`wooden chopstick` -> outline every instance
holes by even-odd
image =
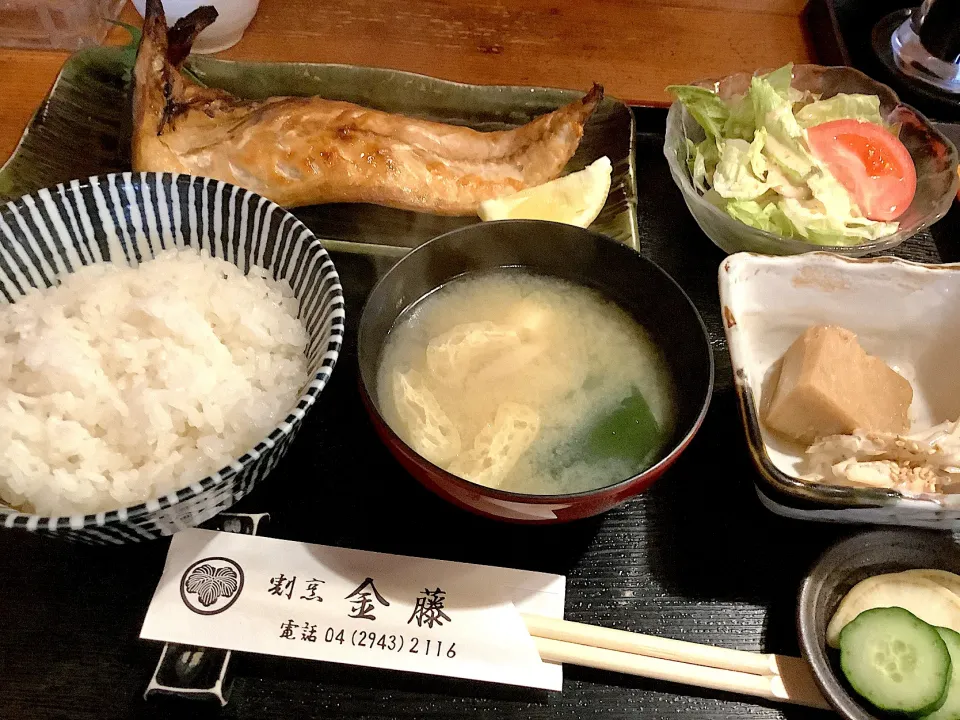
[[[803,659],[720,648],[531,615],[522,615],[543,661],[572,664],[774,700],[823,709],[831,709],[814,682],[808,665]]]
[[[523,615],[523,620],[532,636],[642,655],[709,667],[759,675],[776,674],[777,668],[775,655],[720,648],[700,644],[590,625],[534,615]]]

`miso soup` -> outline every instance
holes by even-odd
[[[673,432],[673,385],[661,353],[644,329],[627,312],[597,292],[563,280],[505,269],[468,275],[449,282],[406,311],[391,331],[378,369],[377,392],[385,420],[402,439],[426,459],[462,478],[508,491],[531,494],[565,494],[595,489],[627,479],[658,461]]]

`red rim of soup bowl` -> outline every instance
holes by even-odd
[[[600,514],[646,490],[672,466],[689,445],[702,425],[708,411],[714,385],[714,360],[706,327],[686,293],[659,267],[629,248],[598,234],[581,228],[540,221],[500,221],[466,227],[437,237],[408,254],[384,275],[369,296],[373,299],[384,285],[392,281],[395,273],[406,272],[400,266],[417,254],[433,252],[436,243],[450,243],[471,235],[520,230],[535,230],[534,234],[577,236],[575,242],[591,242],[630,261],[640,261],[672,285],[677,294],[673,301],[683,300],[697,322],[707,365],[706,383],[700,380],[698,388],[686,388],[688,392],[703,395],[698,412],[682,436],[676,437],[683,427],[677,427],[669,452],[648,468],[630,477],[599,488],[569,494],[539,495],[512,492],[486,486],[459,477],[434,464],[412,449],[388,424],[381,413],[364,377],[364,367],[370,360],[364,353],[363,331],[371,322],[368,315],[376,310],[369,301],[362,314],[358,339],[359,385],[364,405],[379,437],[407,472],[425,487],[458,507],[488,518],[522,524],[548,524],[566,522]],[[554,273],[539,263],[507,262],[467,270],[451,275],[427,291],[390,306],[390,325],[439,286],[463,274],[501,268],[524,268],[536,273],[569,280],[586,287],[592,287],[630,312],[612,293],[571,273],[566,277]],[[378,345],[371,376],[375,384],[384,342]],[[676,368],[668,363],[678,397],[684,393]],[[641,325],[647,326],[631,312]]]

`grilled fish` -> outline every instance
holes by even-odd
[[[558,176],[579,145],[584,125],[603,96],[603,87],[596,84],[584,98],[512,130],[488,132],[407,117],[317,97],[276,97],[255,101],[238,98],[225,91],[201,86],[180,71],[196,36],[218,17],[214,7],[201,7],[180,20],[168,30],[161,0],[149,0],[134,75],[133,170],[138,171],[178,172],[214,178],[242,186],[287,207],[335,202],[363,202],[441,215],[474,215],[480,202],[543,183]]]

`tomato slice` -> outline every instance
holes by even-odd
[[[900,140],[884,128],[874,123],[852,120],[834,120],[807,129],[810,150],[851,194],[864,216],[872,220],[887,221],[896,219],[910,206],[916,190],[916,170],[909,152]]]

